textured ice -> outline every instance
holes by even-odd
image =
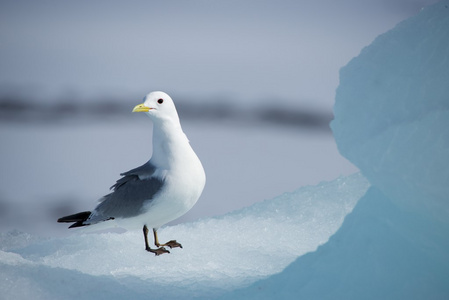
[[[355,163],[367,177],[372,185],[337,232],[328,241],[314,252],[301,256],[281,273],[255,283],[249,287],[226,294],[225,299],[449,299],[449,184],[449,112],[449,0],[425,9],[418,15],[405,21],[389,32],[379,37],[357,57],[341,70],[341,79],[336,98],[335,117],[332,127],[341,153]]]
[[[406,213],[396,206],[375,187],[371,187],[365,196],[359,201],[351,214],[346,217],[342,226],[330,240],[316,251],[302,256],[280,273],[255,283],[248,288],[230,293],[224,299],[398,299],[447,299],[449,292],[449,262],[447,250],[449,246],[448,227],[441,228],[441,223],[432,222],[420,215]]]
[[[234,289],[248,285],[257,280],[281,271],[297,257],[314,250],[326,241],[341,225],[345,216],[351,211],[357,201],[366,191],[369,184],[363,176],[357,174],[315,186],[306,187],[218,218],[203,219],[196,222],[161,228],[158,235],[162,241],[175,238],[183,244],[183,249],[172,249],[170,254],[157,257],[144,251],[143,237],[141,232],[86,234],[75,234],[69,237],[40,240],[36,237],[25,233],[13,232],[2,234],[0,241],[0,290],[6,299],[74,299],[78,297],[96,299],[136,299],[152,297],[162,297],[166,299],[198,297],[208,299]]]
[[[449,192],[449,40],[449,14],[448,1],[447,0],[425,9],[418,15],[405,21],[389,32],[380,36],[356,58],[340,71],[340,85],[336,93],[335,119],[331,124],[340,152],[361,169],[365,176],[395,202],[405,208],[426,212],[448,222],[449,204],[448,198]]]

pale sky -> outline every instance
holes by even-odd
[[[237,1],[179,1],[29,1],[0,1],[0,95],[19,93],[40,100],[54,101],[62,97],[91,99],[95,97],[126,97],[130,94],[142,96],[152,90],[163,90],[175,95],[185,95],[215,101],[216,96],[223,96],[230,101],[252,103],[274,98],[281,102],[331,109],[333,104],[339,69],[355,56],[378,35],[390,29],[399,22],[417,13],[421,7],[438,1],[432,0],[382,0]]]

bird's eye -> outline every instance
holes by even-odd
[[[161,104],[165,101],[161,98],[156,101],[160,104]]]

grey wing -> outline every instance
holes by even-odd
[[[114,191],[118,189],[118,188],[129,180],[136,176],[140,179],[143,179],[151,177],[154,173],[156,169],[156,167],[149,162],[147,162],[147,163],[141,166],[120,174],[120,175],[125,177],[123,177],[116,181],[116,183],[110,188],[114,190]]]
[[[123,218],[136,216],[140,214],[144,205],[150,203],[158,192],[160,192],[164,185],[164,182],[162,178],[152,176],[156,168],[149,163],[142,166],[121,174],[123,177],[117,180],[116,184],[112,186],[113,192],[105,196],[101,199],[99,204],[95,209],[92,215],[91,221],[99,221],[100,219],[115,218]]]

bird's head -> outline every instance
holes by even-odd
[[[154,91],[145,96],[143,103],[135,106],[132,112],[145,112],[154,121],[173,121],[179,123],[179,119],[176,108],[173,101],[170,96],[163,92],[159,91]]]

